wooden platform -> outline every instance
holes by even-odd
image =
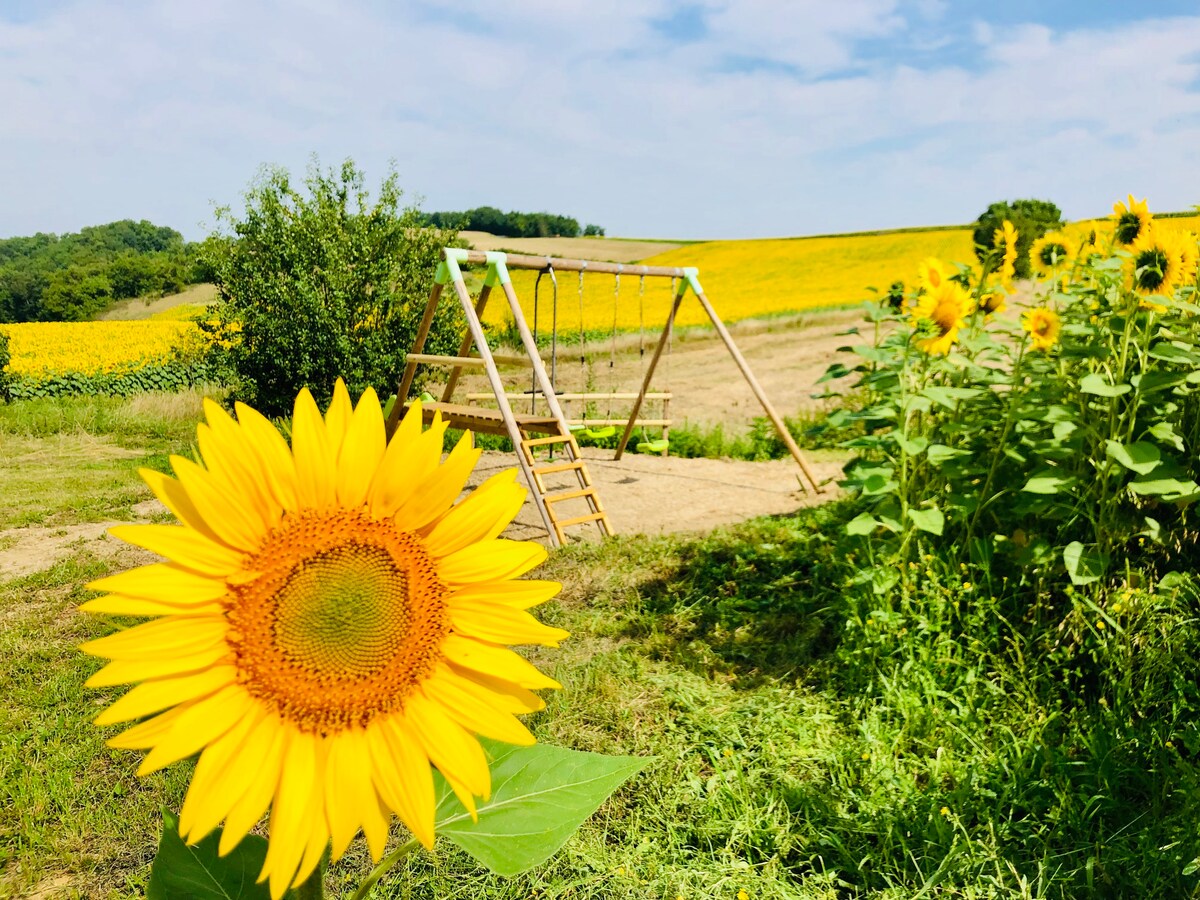
[[[423,422],[427,427],[433,420],[435,413],[440,413],[442,418],[450,427],[480,433],[509,436],[503,415],[500,411],[481,407],[441,402],[423,402],[422,407]],[[557,434],[561,430],[557,421],[553,416],[522,415],[514,414],[514,418],[520,430],[524,433]]]

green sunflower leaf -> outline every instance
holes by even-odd
[[[257,883],[267,851],[267,840],[257,835],[247,835],[227,856],[221,857],[217,853],[221,833],[219,829],[193,846],[188,846],[179,835],[178,818],[170,812],[163,810],[163,829],[157,853],[152,866],[146,894],[147,900],[177,900],[185,897],[194,900],[271,900],[268,883]],[[296,896],[290,890],[286,897]]]
[[[1161,459],[1161,452],[1157,446],[1148,442],[1140,441],[1128,444],[1123,444],[1114,440],[1106,440],[1106,454],[1124,467],[1140,475],[1147,475],[1159,466]]]
[[[1099,373],[1092,373],[1080,379],[1079,388],[1082,393],[1106,397],[1114,397],[1122,395],[1128,392],[1132,389],[1129,384],[1123,383],[1116,385],[1111,385]]]
[[[910,508],[907,512],[908,516],[919,530],[934,534],[939,536],[943,534],[944,526],[944,514],[938,508]]]
[[[867,535],[871,534],[883,524],[869,513],[863,512],[847,523],[845,527],[846,533],[850,535]]]
[[[489,802],[478,804],[478,822],[471,819],[442,777],[434,771],[437,794],[436,832],[464,850],[490,870],[505,877],[518,874],[549,859],[614,790],[653,760],[643,757],[613,756],[570,750],[539,743],[527,748],[481,740],[490,761],[492,792]]]
[[[1094,550],[1088,550],[1082,543],[1075,541],[1067,545],[1063,551],[1063,559],[1072,582],[1076,585],[1083,585],[1097,581],[1102,577],[1105,566],[1105,560],[1103,556]]]

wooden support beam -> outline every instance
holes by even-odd
[[[791,454],[811,484],[814,492],[822,494],[822,490],[801,451],[795,442],[785,424],[770,402],[723,322],[702,291],[697,291],[696,296],[707,314],[747,382]]]
[[[521,254],[507,253],[505,257],[505,266],[510,269],[545,270],[552,267],[556,272],[569,271],[577,272],[581,271],[608,274],[616,274],[637,276],[685,278],[687,274],[684,268],[622,264],[580,259],[525,255]],[[487,254],[482,251],[471,250],[467,252],[466,262],[483,264],[487,262]]]
[[[419,353],[423,348],[428,336],[444,287],[443,283],[435,283],[432,289],[417,332],[397,390],[396,400],[385,424],[385,434],[390,439],[398,424],[401,411],[406,404],[408,393],[413,384],[417,363],[411,359],[412,352]]]
[[[452,397],[461,373],[461,368],[456,367],[450,372],[442,397],[442,402],[449,402]],[[491,286],[486,284],[481,289],[474,306],[476,317],[481,320],[491,292]],[[461,357],[469,354],[473,340],[468,330],[461,344],[457,355]]]

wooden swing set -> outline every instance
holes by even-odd
[[[670,342],[676,316],[689,288],[703,308],[741,372],[815,493],[821,490],[804,457],[700,286],[697,269],[619,264],[585,260],[444,248],[430,295],[398,385],[397,396],[386,425],[390,436],[407,408],[418,365],[433,365],[450,369],[440,400],[421,404],[426,425],[438,414],[453,428],[506,436],[512,441],[523,477],[554,547],[566,542],[565,528],[594,522],[604,536],[614,533],[574,434],[582,429],[592,436],[615,435],[617,425],[625,425],[613,458],[620,461],[637,426],[670,426],[665,408],[671,395],[650,390],[655,371]],[[582,330],[582,281],[584,273],[611,274],[617,279],[614,292],[614,339],[616,322],[615,306],[621,274],[639,276],[639,303],[645,278],[671,278],[674,300],[637,393],[559,391],[545,365],[534,332],[530,330],[510,278],[508,268],[534,270],[551,276],[554,288],[551,370],[557,369],[557,272],[577,272],[580,280],[580,364],[586,366]],[[455,357],[422,353],[446,285],[453,286],[468,327]],[[492,291],[498,284],[505,295],[525,355],[495,355],[489,346],[481,319]],[[468,394],[468,401],[489,398],[495,401],[496,409],[452,402],[464,368],[483,368],[491,388],[491,395]],[[507,390],[498,367],[517,366],[532,370],[531,393],[516,396]],[[564,413],[562,402],[589,402],[607,398],[610,412],[604,419],[587,419],[586,405],[582,416],[570,420]],[[477,297],[472,299],[461,267],[468,264],[486,264],[486,274]],[[645,400],[658,399],[665,405],[661,419],[639,419]],[[545,412],[516,413],[512,406],[519,397],[544,403]],[[613,419],[610,403],[617,398],[634,400],[628,418]],[[574,477],[576,485],[566,491],[547,485],[548,476]],[[646,441],[638,447],[649,452],[666,452],[665,441]],[[561,449],[563,460],[543,462],[535,454]],[[582,506],[582,512],[562,514],[558,504]]]

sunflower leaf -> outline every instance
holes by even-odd
[[[188,846],[179,835],[178,819],[171,812],[163,810],[163,829],[157,853],[153,862],[146,894],[147,900],[173,900],[184,897],[200,900],[271,900],[268,883],[257,883],[267,852],[267,841],[258,835],[248,835],[225,857],[218,856],[220,829],[193,846]],[[289,891],[287,897],[295,896]]]
[[[473,821],[455,797],[447,783],[435,772],[437,796],[436,830],[495,873],[511,877],[549,859],[612,792],[652,760],[644,757],[610,756],[561,748],[539,743],[529,747],[517,747],[481,739],[489,758],[492,777],[492,794],[489,802],[478,804],[478,821]]]

